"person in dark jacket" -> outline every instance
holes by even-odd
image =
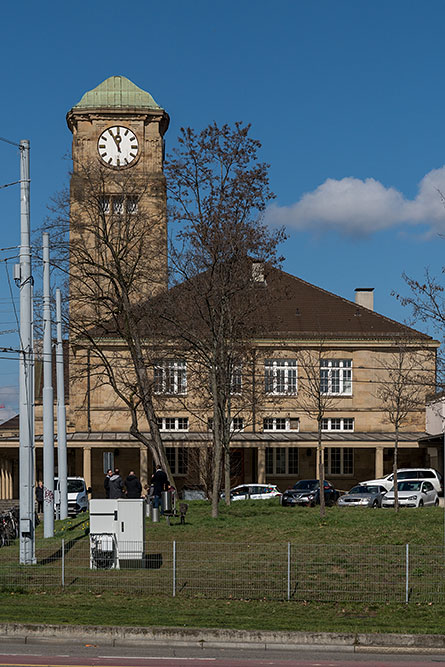
[[[112,475],[113,474],[111,469],[108,469],[107,472],[106,476],[104,480],[104,484],[105,494],[106,498],[110,499],[110,492],[109,485],[110,479]]]
[[[153,486],[153,508],[159,508],[161,504],[161,496],[162,492],[168,488],[168,478],[166,474],[162,469],[162,467],[158,464],[156,467],[156,471],[153,475],[151,479],[151,483]]]
[[[127,498],[141,498],[142,486],[140,481],[135,474],[134,471],[130,471],[130,472],[125,481],[125,485],[127,493]]]
[[[117,467],[112,475],[109,480],[109,498],[112,499],[123,498],[123,482],[121,477],[119,473],[119,469]]]
[[[42,513],[43,511],[44,491],[43,482],[40,481],[37,486],[35,492],[36,499],[37,503],[37,513]]]

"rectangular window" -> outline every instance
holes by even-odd
[[[353,448],[333,448],[329,447],[325,449],[325,453],[326,475],[353,475]]]
[[[126,198],[126,212],[129,214],[133,214],[137,212],[138,210],[138,197],[133,195],[128,195]]]
[[[231,430],[234,431],[242,431],[244,427],[244,419],[241,417],[235,417],[232,419],[231,426]]]
[[[103,471],[105,475],[109,469],[114,470],[114,452],[104,452],[103,455]]]
[[[244,418],[242,417],[234,417],[231,421],[231,431],[235,432],[236,431],[243,431],[244,427]],[[209,417],[207,420],[207,430],[209,431],[213,431],[213,426],[214,422],[213,417]]]
[[[237,365],[232,368],[231,385],[231,395],[241,394],[242,388],[242,365]]]
[[[112,210],[113,214],[120,215],[121,215],[123,211],[124,201],[124,197],[119,195],[117,196],[113,196],[112,199]]]
[[[352,360],[340,359],[324,359],[320,361],[320,390],[322,394],[345,395],[352,395]]]
[[[167,431],[187,431],[189,427],[189,422],[187,417],[159,417],[158,420],[158,426],[160,430]]]
[[[354,418],[325,418],[321,420],[321,427],[323,431],[354,431]]]
[[[297,393],[297,364],[296,360],[288,359],[267,359],[265,362],[265,389],[266,393],[277,395],[293,395]]]
[[[299,422],[298,418],[267,417],[263,419],[263,431],[280,431],[299,430]]]
[[[154,392],[157,394],[186,394],[186,362],[182,360],[163,360],[156,362],[154,369]]]
[[[169,465],[173,475],[184,475],[187,473],[188,453],[187,449],[185,448],[166,447],[166,454]]]
[[[103,196],[99,198],[99,202],[100,212],[105,214],[109,214],[110,210],[110,197],[106,196]]]
[[[272,448],[266,448],[266,475],[298,475],[299,452],[298,448],[293,448],[276,447]]]

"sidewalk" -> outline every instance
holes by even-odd
[[[297,650],[312,649],[331,651],[407,653],[445,653],[445,635],[376,634],[352,633],[267,632],[224,629],[204,629],[153,627],[117,627],[61,625],[26,624],[7,623],[0,625],[0,643],[10,642],[27,644],[48,643],[88,643],[104,646],[166,646],[210,648],[220,648],[270,650]]]

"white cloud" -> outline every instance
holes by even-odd
[[[18,387],[13,385],[7,386],[0,386],[0,424],[6,421],[18,413],[19,391]]]
[[[445,232],[445,206],[438,191],[445,193],[445,166],[426,174],[419,184],[418,193],[415,199],[409,201],[402,193],[391,187],[387,188],[378,181],[372,178],[362,180],[348,176],[340,180],[328,179],[312,192],[306,193],[293,205],[280,207],[273,203],[266,212],[266,219],[269,224],[276,224],[299,229],[318,231],[330,229],[349,235],[365,235],[401,224],[427,224],[431,232]]]

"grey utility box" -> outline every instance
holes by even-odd
[[[141,567],[144,560],[145,536],[145,523],[144,519],[145,507],[143,499],[91,499],[90,504],[90,566],[95,569],[104,568]]]

